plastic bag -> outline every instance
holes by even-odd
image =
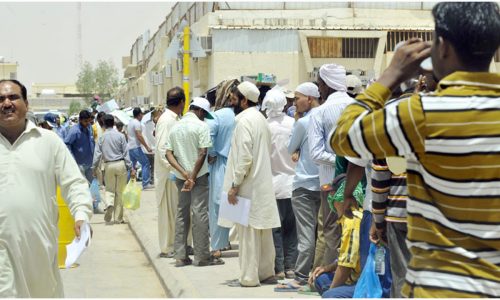
[[[356,285],[354,293],[353,298],[381,298],[382,294],[382,287],[378,276],[375,271],[375,254],[377,247],[375,244],[371,243],[370,245],[369,254],[367,258],[366,263],[359,279]]]
[[[123,202],[123,206],[128,209],[135,210],[139,208],[140,206],[141,188],[140,184],[136,182],[136,181],[133,177],[128,183],[125,188],[123,192],[122,198]]]
[[[97,179],[93,179],[91,183],[90,188],[91,195],[92,197],[95,202],[100,202],[99,184]]]

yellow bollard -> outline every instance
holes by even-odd
[[[70,212],[69,208],[64,201],[61,194],[60,188],[58,185],[57,190],[57,202],[59,210],[58,229],[59,229],[58,248],[58,264],[61,269],[65,268],[66,252],[66,246],[72,242],[75,237],[74,228],[75,223],[73,217]],[[76,267],[77,265],[75,264],[71,267]]]

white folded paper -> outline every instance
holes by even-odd
[[[91,235],[90,225],[85,221],[80,228],[80,239],[75,238],[72,243],[66,246],[67,254],[66,258],[65,263],[66,268],[70,268],[77,260],[81,255],[86,248],[90,245]]]
[[[238,203],[235,205],[230,204],[228,201],[228,195],[226,192],[222,192],[220,202],[219,214],[219,218],[221,218],[240,224],[244,226],[248,226],[249,215],[250,211],[251,202],[249,199],[237,196]]]

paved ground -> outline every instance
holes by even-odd
[[[121,225],[105,225],[103,221],[103,214],[95,215],[91,223],[94,233],[91,246],[84,252],[79,260],[80,267],[61,271],[66,297],[77,298],[146,298],[153,297],[158,298],[167,296],[158,277],[127,224]]]
[[[126,212],[130,227],[137,237],[158,274],[163,282],[169,297],[189,297],[196,298],[200,297],[217,298],[237,297],[242,298],[299,298],[310,297],[317,298],[320,296],[311,296],[294,293],[278,293],[273,291],[274,286],[264,286],[252,288],[240,288],[228,287],[225,283],[230,280],[236,279],[239,275],[238,256],[237,250],[222,253],[224,258],[226,265],[203,267],[188,266],[179,268],[174,267],[174,259],[160,258],[158,256],[160,252],[158,244],[157,227],[157,208],[154,190],[142,192],[141,206],[138,210]]]

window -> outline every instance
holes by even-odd
[[[374,58],[375,56],[378,43],[378,38],[328,38],[310,37],[308,40],[309,50],[312,58]]]
[[[389,31],[387,35],[387,41],[386,45],[385,52],[392,52],[397,44],[402,41],[405,41],[411,38],[416,37],[420,38],[425,41],[432,41],[433,37],[433,32],[431,31]]]
[[[15,72],[10,72],[10,79],[16,80],[17,78],[17,73]]]

